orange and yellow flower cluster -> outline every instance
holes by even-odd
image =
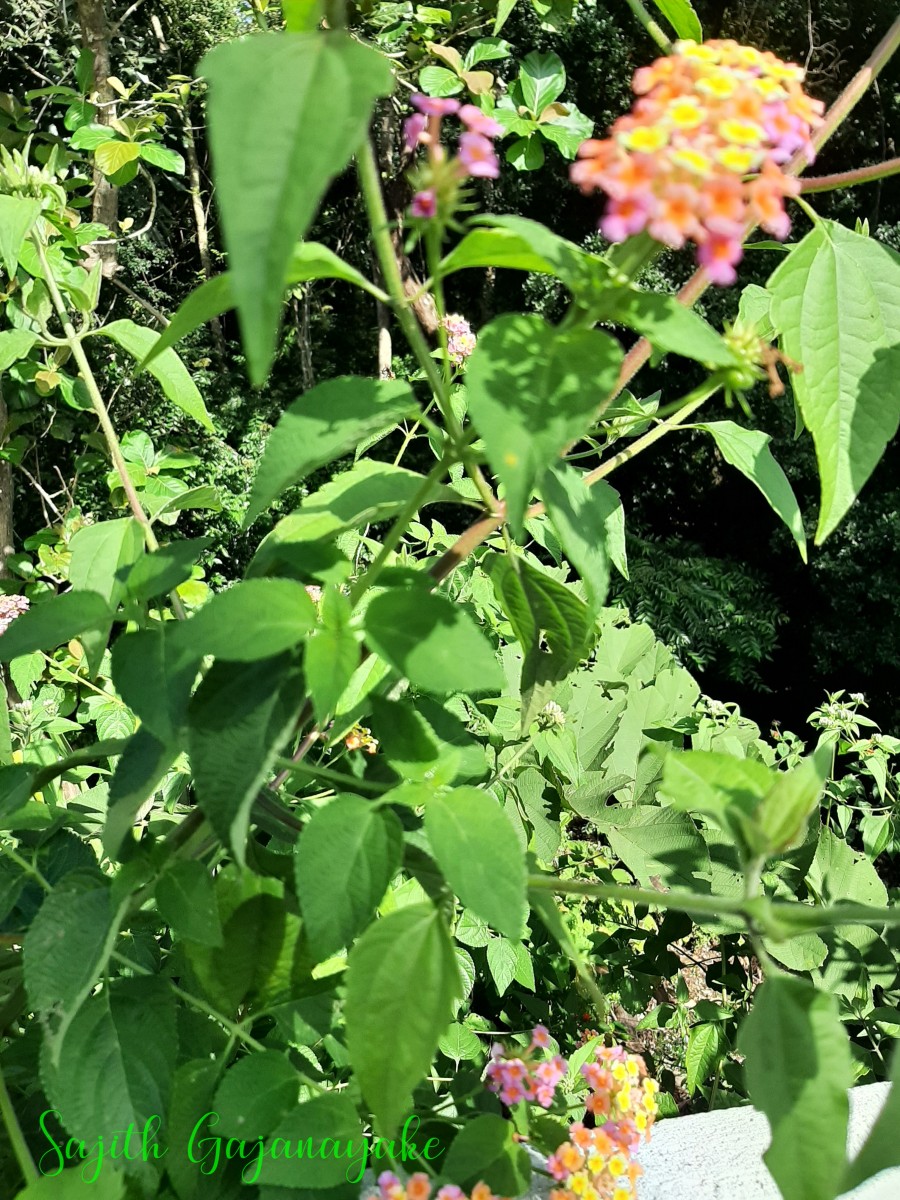
[[[643,1136],[648,1139],[657,1108],[658,1083],[648,1077],[643,1060],[618,1046],[610,1048],[601,1046],[596,1049],[594,1060],[583,1065],[582,1073],[592,1089],[585,1106],[595,1119],[595,1128],[587,1128],[580,1121],[570,1125],[568,1142],[563,1143],[549,1159],[548,1167],[553,1176],[562,1186],[551,1191],[549,1200],[635,1200],[635,1183],[641,1171],[631,1155]]]
[[[673,54],[637,71],[632,85],[637,98],[631,112],[614,123],[608,139],[586,141],[579,149],[579,160],[571,167],[571,178],[585,193],[599,188],[610,198],[600,229],[616,243],[645,230],[655,239],[675,249],[692,240],[698,247],[698,260],[716,284],[733,284],[747,226],[757,223],[779,240],[787,237],[791,225],[783,201],[799,192],[799,183],[781,168],[800,149],[813,161],[812,132],[822,121],[823,104],[805,94],[803,68],[729,39],[698,44],[690,40],[676,43]]]

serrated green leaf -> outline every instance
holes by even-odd
[[[155,356],[146,368],[160,384],[166,397],[177,407],[210,432],[215,432],[215,428],[197,387],[183,363],[174,350],[168,349]],[[159,339],[160,335],[127,319],[121,319],[98,328],[98,336],[108,337],[119,345],[139,363],[146,363],[147,357]]]
[[[746,1058],[744,1069],[751,1101],[768,1119],[773,1137],[764,1158],[784,1200],[830,1200],[838,1194],[846,1163],[846,1138],[849,1111],[848,1090],[854,1078],[847,1035],[839,1017],[834,997],[816,990],[810,983],[795,977],[777,974],[769,976],[754,997],[754,1003],[740,1031],[739,1050]],[[816,1147],[815,1155],[798,1155],[797,1146]]]
[[[206,946],[221,946],[223,941],[222,931],[212,878],[204,865],[196,860],[172,860],[156,882],[155,895],[160,914],[178,938],[193,941]]]
[[[130,1123],[138,1129],[166,1110],[171,1080],[178,1052],[175,997],[162,979],[155,978],[117,979],[83,1003],[60,1043],[58,1061],[52,1061],[45,1045],[41,1061],[41,1076],[48,1098],[69,1133],[90,1145],[96,1144],[97,1130],[126,1129]]]
[[[170,636],[185,658],[190,653],[196,660],[208,654],[229,662],[251,662],[270,657],[298,646],[316,623],[316,610],[305,588],[295,581],[286,579],[252,579],[239,582],[214,596],[190,619],[179,624]]]
[[[900,368],[900,342],[896,339],[900,320],[900,257],[894,250],[832,222],[821,221],[780,265],[767,284],[773,296],[771,315],[786,354],[804,368],[792,377],[792,386],[803,420],[815,443],[821,481],[821,506],[815,544],[821,544],[839,524],[875,468],[900,425],[900,408],[889,399]]]
[[[142,554],[144,545],[143,530],[133,517],[85,525],[76,532],[70,541],[71,558],[69,569],[69,580],[75,590],[87,591],[101,595],[113,612],[117,608],[126,591],[119,574],[129,570]],[[81,637],[90,671],[93,676],[99,671],[112,623],[111,619],[103,629],[87,632]]]
[[[349,795],[339,797],[314,813],[299,841],[294,861],[297,893],[311,948],[319,962],[350,944],[372,918],[401,862],[402,854],[402,826],[392,811],[374,809],[370,802]]]
[[[518,962],[517,946],[504,937],[491,939],[487,946],[487,960],[490,973],[499,996],[503,996],[515,978]]]
[[[169,592],[192,577],[192,569],[203,552],[211,545],[212,540],[209,536],[173,542],[139,558],[125,578],[125,589],[132,598],[145,601]]]
[[[337,586],[331,585],[324,590],[320,606],[320,620],[311,637],[307,640],[304,657],[305,675],[317,720],[323,724],[335,709],[359,664],[360,650],[357,637],[350,624],[352,608],[348,599]]]
[[[169,622],[124,635],[117,640],[112,650],[112,678],[120,695],[149,731],[163,743],[179,741],[185,721],[190,693],[198,668],[198,657],[175,636]]]
[[[385,57],[336,30],[304,34],[263,34],[218,46],[207,55],[197,70],[210,81],[207,105],[218,198],[232,282],[252,383],[260,386],[269,372],[281,310],[281,288],[293,244],[305,232],[329,183],[342,170],[365,135],[376,98],[388,94],[393,86],[389,61]],[[328,121],[320,120],[322,97],[328,97]]]
[[[609,571],[606,544],[608,536],[607,525],[616,506],[611,506],[608,492],[589,487],[584,483],[582,474],[560,462],[544,475],[542,490],[549,516],[564,551],[582,578],[593,610],[597,613],[606,600],[609,582]],[[613,492],[614,499],[618,500],[617,494]]]
[[[486,792],[470,787],[462,787],[434,796],[428,803],[425,813],[425,827],[435,858],[448,881],[464,905],[512,940],[524,937],[527,910],[525,857],[511,822],[498,802]]]
[[[443,597],[420,590],[396,588],[377,595],[367,607],[365,615],[366,638],[381,658],[412,683],[426,691],[441,694],[470,690],[481,692],[500,686],[503,677],[489,642],[465,610]]]
[[[467,1190],[482,1180],[499,1195],[523,1195],[527,1193],[531,1177],[530,1165],[526,1154],[524,1161],[520,1152],[522,1148],[516,1139],[513,1123],[495,1114],[485,1114],[467,1122],[454,1139],[441,1168],[448,1178],[458,1180]]]
[[[533,315],[506,315],[495,320],[483,330],[467,370],[467,398],[472,419],[485,444],[485,450],[492,469],[505,487],[508,519],[516,533],[521,531],[526,507],[545,470],[553,464],[564,448],[584,433],[592,417],[615,384],[622,356],[618,343],[598,329],[561,333]]]
[[[274,1128],[297,1104],[300,1082],[299,1076],[287,1057],[279,1051],[265,1050],[247,1055],[227,1070],[215,1094],[214,1108],[219,1117],[219,1124],[222,1135],[251,1141],[267,1137]]]
[[[266,1155],[259,1174],[260,1185],[279,1185],[283,1188],[310,1190],[311,1196],[326,1198],[329,1190],[352,1181],[358,1187],[362,1181],[366,1156],[363,1134],[355,1104],[350,1096],[332,1092],[297,1106],[274,1128],[266,1145]],[[304,1156],[300,1162],[276,1155],[271,1151],[279,1138],[295,1145],[310,1145],[313,1154]],[[334,1152],[338,1146],[342,1149],[340,1154]]]
[[[399,381],[343,377],[319,384],[294,402],[283,414],[268,439],[252,489],[244,524],[248,527],[282,491],[300,481],[316,468],[326,465],[352,449],[358,440],[415,413],[417,405],[408,385]]]
[[[101,629],[109,623],[112,614],[104,598],[95,592],[79,591],[55,596],[39,601],[25,613],[17,617],[0,637],[0,662],[8,662],[24,654],[39,650],[51,650],[86,631]]]
[[[370,926],[352,949],[347,963],[345,1011],[347,1044],[358,1083],[382,1133],[387,1135],[397,1128],[410,1105],[413,1090],[430,1067],[440,1040],[452,1017],[453,1003],[462,993],[459,969],[449,936],[437,909],[429,902],[402,907]]]
[[[159,787],[177,756],[180,748],[159,741],[144,727],[140,727],[127,742],[110,784],[107,816],[103,834],[104,851],[114,860],[127,855],[133,830],[138,813]]]
[[[303,700],[302,675],[292,655],[282,655],[276,658],[238,664],[216,662],[191,699],[188,716],[188,745],[200,805],[224,844],[229,845],[238,861],[243,863],[250,809],[258,791],[270,773],[275,758],[294,727]]]

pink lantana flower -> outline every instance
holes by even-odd
[[[460,107],[458,115],[469,131],[490,138],[499,137],[504,131],[504,127],[497,121],[489,115],[482,112],[476,105],[467,104]]]
[[[470,176],[480,178],[496,178],[499,174],[499,162],[490,139],[480,133],[468,132],[461,135],[459,142],[459,161]]]

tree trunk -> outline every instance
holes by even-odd
[[[82,43],[93,55],[93,80],[92,99],[99,105],[95,123],[108,126],[116,116],[115,93],[107,81],[111,73],[108,31],[104,0],[78,0],[78,12]],[[92,220],[104,224],[115,234],[118,220],[118,190],[99,170],[95,169]],[[89,251],[101,260],[104,277],[111,277],[117,268],[117,251],[116,244],[100,244]]]
[[[211,279],[214,273],[209,248],[208,226],[202,198],[200,169],[195,138],[191,122],[189,97],[185,99],[181,112],[184,134],[184,142],[192,206],[194,218],[198,250],[204,275],[207,280]],[[217,349],[221,357],[225,357],[226,345],[220,318],[215,316],[210,322]]]

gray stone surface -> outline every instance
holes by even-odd
[[[654,1129],[650,1143],[643,1145],[637,1157],[645,1172],[638,1185],[638,1200],[779,1200],[779,1194],[761,1158],[769,1142],[769,1128],[765,1117],[751,1108],[738,1108],[662,1121]],[[858,1087],[850,1092],[851,1112],[848,1147],[851,1157],[856,1155],[882,1107],[890,1085],[886,1083]],[[900,1168],[885,1172],[844,1196],[848,1200],[900,1200]],[[797,1146],[798,1155],[814,1153],[814,1148]],[[535,1191],[535,1196],[545,1197],[553,1184]]]
[[[637,1157],[645,1172],[638,1184],[638,1200],[780,1200],[780,1195],[761,1158],[769,1143],[769,1128],[765,1117],[751,1108],[744,1107],[662,1121],[654,1129],[650,1143],[643,1145]],[[881,1110],[891,1085],[886,1082],[855,1088],[850,1093],[850,1124],[848,1132],[848,1154],[856,1156]],[[844,1196],[840,1200],[900,1200],[900,1167],[882,1173]],[[549,1180],[537,1185],[530,1200],[544,1200],[554,1184]],[[369,1195],[375,1180],[368,1175],[361,1195]],[[814,1148],[798,1146],[797,1155],[814,1154]],[[535,1165],[544,1165],[544,1161],[534,1154]]]

